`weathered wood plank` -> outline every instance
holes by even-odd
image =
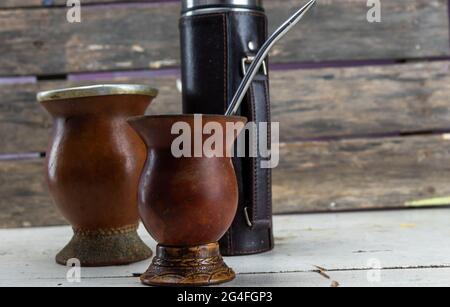
[[[331,282],[326,280],[317,273],[311,272],[302,272],[298,273],[281,273],[275,274],[269,273],[239,275],[231,282],[217,287],[256,287],[254,288],[268,287],[329,287]],[[138,277],[119,277],[111,278],[107,277],[83,278],[80,283],[71,283],[63,276],[58,278],[46,279],[32,279],[20,278],[12,280],[0,280],[0,287],[14,287],[19,286],[24,287],[66,287],[70,288],[81,287],[134,287],[144,288],[149,286],[146,286],[141,283]],[[438,285],[442,285],[437,278],[434,284]],[[181,289],[179,293],[185,292]],[[166,300],[170,301],[171,299]]]
[[[3,0],[0,3],[0,8],[28,8],[47,7],[62,6],[66,6],[69,0]],[[94,4],[104,4],[119,3],[142,2],[168,2],[172,0],[140,0],[136,1],[132,0],[81,0],[81,5]]]
[[[44,167],[43,160],[22,163],[18,162],[11,163],[0,161],[0,193],[2,200],[0,200],[0,227],[28,227],[38,225],[60,225],[65,223],[64,220],[53,205],[47,192],[47,188],[43,176]]]
[[[327,142],[314,142],[285,144],[281,148],[280,166],[274,170],[273,183],[274,213],[305,212],[406,207],[407,203],[419,200],[450,197],[450,142],[448,136],[425,136]],[[61,222],[47,194],[43,178],[42,161],[4,161],[0,163],[0,226],[15,226],[28,225],[39,226]]]
[[[82,10],[82,23],[71,24],[66,21],[66,8],[56,8],[0,10],[0,55],[0,75],[29,75],[56,74],[75,72],[171,67],[179,65],[179,38],[178,31],[179,3],[169,2],[164,4],[142,3],[130,3],[126,5],[98,6],[84,6]],[[299,29],[295,30],[274,49],[272,63],[279,63],[366,59],[395,59],[444,56],[449,55],[447,0],[400,0],[383,2],[382,23],[368,23],[366,19],[367,8],[366,1],[359,0],[320,1],[314,13],[307,17]],[[269,1],[266,4],[272,30],[288,16],[289,12],[302,4],[303,0]]]
[[[272,53],[282,62],[288,62],[294,60],[307,61],[373,59],[395,59],[449,55],[448,30],[447,0],[428,1],[424,0],[397,0],[381,1],[381,23],[370,23],[366,20],[369,9],[366,0],[329,0],[318,1],[317,8],[303,20],[298,29],[276,47]],[[302,0],[290,0],[288,1],[266,1],[266,6],[269,13],[271,31],[287,17],[287,10],[292,12],[306,2]]]
[[[173,22],[168,22],[167,17],[172,16],[173,21],[177,11],[178,4],[159,5],[140,3],[128,4],[130,5],[104,6],[82,6],[82,23],[69,23],[66,19],[66,8],[36,9],[31,10],[25,9],[0,11],[0,40],[4,43],[0,44],[0,52],[3,56],[0,61],[0,75],[47,74],[73,72],[96,71],[115,69],[148,68],[157,68],[161,66],[173,66],[177,64],[175,59],[179,58],[177,24]]]
[[[91,83],[82,81],[78,82],[74,81],[57,81],[55,82],[40,82],[32,84],[12,85],[0,85],[0,128],[1,133],[0,144],[0,153],[40,152],[44,152],[47,146],[52,124],[51,118],[36,100],[36,93],[43,90],[53,89],[84,85]],[[161,91],[156,101],[154,101],[148,111],[149,114],[171,113],[181,113],[181,96],[176,86],[176,77],[173,76],[167,77],[162,76],[157,78],[145,79],[114,78],[113,80],[101,83],[127,83],[131,81],[134,83],[150,84]]]
[[[312,70],[273,71],[272,76],[271,92],[273,121],[280,121],[281,142],[294,142],[299,140],[352,135],[357,134],[382,134],[400,132],[435,130],[448,130],[450,126],[450,107],[448,100],[450,93],[450,77],[448,68],[449,62],[437,62],[433,63],[411,64],[389,66],[370,66],[354,68],[336,68]],[[35,101],[36,91],[82,85],[96,81],[71,82],[39,82],[35,84],[9,85],[0,85],[0,129],[2,136],[0,140],[0,153],[41,152],[45,151],[51,124],[50,118]],[[102,79],[96,82],[107,83],[125,82],[151,84],[160,89],[160,95],[148,109],[151,114],[176,113],[181,111],[181,98],[176,86],[177,75],[154,77],[114,77]]]
[[[311,272],[279,273],[269,273],[247,274],[239,275],[231,282],[218,287],[254,287],[256,288],[267,287],[366,287],[447,287],[450,283],[450,269],[428,268],[430,269],[416,269],[384,270],[380,271],[381,280],[374,282],[368,281],[368,276],[375,274],[371,271],[341,271],[329,273],[334,280],[327,279],[317,273]],[[0,280],[0,286],[5,287],[66,287],[70,288],[75,287],[147,287],[140,283],[139,279],[135,277],[118,277],[114,278],[108,277],[83,278],[81,283],[70,283],[63,275],[59,278],[45,279],[29,279],[25,277],[9,280]]]
[[[12,8],[33,7],[41,7],[42,5],[42,0],[3,0],[0,4],[0,8]]]
[[[281,162],[279,167],[274,170],[274,200],[278,212],[318,211],[358,209],[393,208],[404,207],[409,203],[419,200],[450,197],[450,187],[448,183],[450,172],[450,143],[448,135],[436,135],[396,138],[380,138],[324,142],[313,142],[286,144],[281,148]]]
[[[282,137],[283,141],[294,141],[306,138],[339,137],[357,134],[384,134],[388,133],[450,129],[450,112],[448,100],[450,93],[449,61],[440,62],[387,66],[373,66],[350,68],[329,69],[277,72],[272,73],[272,88],[273,119],[281,123]]]
[[[329,273],[330,277],[337,281],[341,287],[448,287],[450,284],[450,268],[420,268],[416,269],[400,269],[392,270],[370,271],[341,271]]]
[[[385,212],[275,216],[274,223],[276,249],[269,253],[240,257],[230,257],[225,260],[238,274],[237,279],[228,286],[330,286],[334,280],[343,286],[370,285],[366,277],[369,270],[375,267],[381,267],[380,283],[371,283],[378,286],[413,285],[430,283],[443,286],[448,285],[449,278],[450,248],[448,232],[448,209],[438,210],[408,210]],[[69,227],[0,230],[0,271],[11,274],[0,274],[0,286],[16,284],[24,286],[35,286],[40,280],[41,286],[69,286],[66,280],[67,268],[54,264],[54,256],[71,237],[72,231]],[[100,268],[82,268],[82,286],[113,286],[121,284],[125,286],[139,286],[138,278],[132,277],[133,273],[142,273],[148,268],[149,260],[127,266]],[[156,244],[141,226],[139,233],[144,240],[153,250]],[[324,272],[330,279],[317,273],[318,267],[323,268]],[[371,277],[375,277],[378,272],[372,272]]]

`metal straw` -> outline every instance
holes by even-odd
[[[248,71],[240,85],[231,102],[229,107],[224,115],[230,116],[231,115],[235,115],[239,108],[253,80],[260,68],[264,60],[273,46],[297,24],[311,7],[316,3],[316,0],[311,0],[284,23],[271,35],[258,52],[248,70]]]

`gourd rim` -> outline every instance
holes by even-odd
[[[137,84],[102,84],[104,85],[99,85],[76,87],[61,89],[39,92],[36,99],[40,102],[60,100],[82,98],[103,96],[116,95],[141,95],[155,97],[158,95],[158,90],[147,85]]]

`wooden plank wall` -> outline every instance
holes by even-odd
[[[449,25],[447,0],[382,0],[382,23],[368,23],[366,19],[367,8],[365,0],[323,0],[297,29],[279,44],[271,54],[271,89],[273,120],[281,122],[281,164],[274,172],[274,211],[278,213],[406,207],[420,200],[437,199],[444,204],[450,195],[450,185],[446,183],[450,174],[450,124]],[[67,24],[65,1],[7,0],[0,4],[0,227],[55,225],[64,222],[51,204],[42,176],[43,160],[52,120],[35,101],[36,91],[96,83],[147,83],[159,88],[161,93],[149,110],[151,114],[180,112],[180,95],[176,85],[179,80],[179,52],[177,22],[179,11],[179,1],[120,1],[94,0],[82,1],[82,24]],[[270,0],[265,2],[272,31],[291,12],[302,4],[303,0]]]

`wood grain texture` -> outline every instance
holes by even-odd
[[[84,6],[82,10],[82,23],[72,25],[66,21],[66,8],[16,9],[0,10],[0,55],[0,75],[31,75],[58,74],[76,72],[170,67],[179,66],[179,37],[178,32],[179,2],[161,3],[130,3],[123,5]],[[395,59],[444,56],[449,55],[447,0],[399,0],[382,2],[382,23],[368,23],[366,19],[368,8],[365,0],[330,0],[321,2],[299,27],[282,40],[272,53],[272,63],[282,63],[366,59]],[[303,4],[304,0],[266,1],[271,30],[278,26],[293,10]]]
[[[382,59],[395,59],[449,55],[447,0],[395,0],[381,1],[381,23],[368,23],[367,14],[370,8],[365,0],[319,0],[316,8],[302,20],[297,29],[291,33],[277,45],[271,54],[281,62],[288,62],[296,59],[303,61]],[[305,0],[289,0],[287,1],[266,1],[265,5],[270,19],[270,27],[272,31],[285,19],[289,12],[293,12],[304,4]]]
[[[447,287],[450,283],[450,268],[414,268],[412,269],[403,269],[383,270],[379,272],[380,279],[378,280],[371,278],[375,281],[370,282],[369,276],[373,276],[373,271],[368,270],[362,271],[340,271],[330,273],[330,278],[337,281],[341,287],[412,287]]]
[[[277,212],[319,211],[359,209],[392,208],[405,207],[409,202],[450,196],[450,142],[447,135],[393,138],[381,138],[324,142],[313,142],[286,144],[281,148],[281,164],[274,172],[273,194]]]
[[[45,7],[66,6],[68,1],[69,0],[3,0],[0,4],[0,8],[34,8]],[[96,4],[104,4],[121,3],[144,2],[157,2],[162,3],[160,2],[171,1],[169,0],[136,0],[138,1],[132,0],[81,0],[81,5]]]
[[[271,82],[272,112],[273,120],[281,123],[281,135],[284,142],[327,137],[340,137],[354,135],[397,133],[446,129],[450,129],[450,112],[448,100],[450,93],[450,85],[449,62],[440,62],[385,66],[372,66],[349,68],[310,70],[296,70],[281,72],[273,72]]]
[[[0,153],[43,152],[46,150],[49,137],[51,132],[52,122],[51,118],[36,100],[36,93],[43,90],[62,88],[85,85],[92,83],[84,81],[53,81],[51,82],[40,82],[32,84],[14,85],[0,85]],[[176,77],[171,76],[169,77],[161,77],[149,79],[132,79],[119,77],[102,83],[126,83],[130,82],[137,83],[149,84],[160,90],[158,99],[154,101],[148,110],[148,114],[153,114],[170,113],[175,114],[181,112],[181,96],[179,92],[176,88]]]
[[[434,209],[432,210],[403,210],[388,212],[365,212],[278,216],[273,219],[276,244],[275,251],[246,257],[230,257],[225,260],[237,273],[236,280],[224,286],[252,287],[271,286],[319,286],[330,287],[334,280],[342,286],[431,286],[449,286],[450,243],[448,232],[448,209]],[[74,283],[70,284],[66,281],[67,267],[54,265],[54,256],[59,249],[66,244],[73,234],[71,227],[46,227],[37,229],[14,229],[0,230],[0,272],[0,286],[140,286],[139,279],[132,273],[142,273],[148,268],[148,260],[127,266],[119,266],[104,268],[83,268],[81,284]],[[154,250],[156,244],[142,226],[138,232],[146,244]],[[369,283],[368,276],[376,277],[380,273],[380,282]],[[381,272],[373,271],[374,265],[379,265]],[[406,222],[410,227],[404,228]],[[378,264],[373,260],[379,260]]]
[[[450,196],[450,144],[449,137],[440,135],[396,138],[386,138],[323,142],[290,143],[282,145],[280,164],[274,171],[273,182],[274,212],[279,213],[328,211],[356,209],[395,208],[405,207],[405,203],[412,201]],[[28,225],[38,226],[58,224],[62,221],[47,194],[43,180],[42,161],[8,161],[0,162],[0,227]]]
[[[177,23],[178,7],[177,2],[166,5],[155,5],[151,3],[135,3],[127,5],[105,6],[90,6],[82,7],[81,23],[69,23],[66,19],[66,8],[24,9],[0,11],[0,40],[5,43],[0,44],[0,52],[3,56],[0,61],[0,75],[29,75],[58,74],[72,72],[115,70],[121,70],[137,68],[158,68],[162,66],[176,66],[179,56]]]
[[[302,70],[274,71],[271,76],[271,91],[273,120],[280,122],[281,142],[294,142],[299,140],[347,136],[357,134],[380,134],[432,130],[448,130],[450,126],[450,105],[448,101],[450,90],[449,62],[436,62],[432,63],[412,64],[389,66],[370,66],[354,68],[335,68],[315,70]],[[51,125],[51,119],[34,99],[37,91],[50,89],[86,85],[94,81],[57,81],[19,85],[0,85],[0,153],[41,152],[45,151]],[[113,77],[100,80],[96,83],[140,83],[149,84],[161,90],[159,96],[148,109],[149,114],[177,113],[181,112],[181,97],[176,85],[178,76],[174,75],[153,77]]]
[[[0,204],[0,227],[25,227],[47,225],[60,225],[66,223],[54,206],[47,192],[47,187],[44,178],[44,165],[43,160],[27,161],[27,162],[20,161],[16,162],[6,162],[0,161],[0,193],[1,197]]]

